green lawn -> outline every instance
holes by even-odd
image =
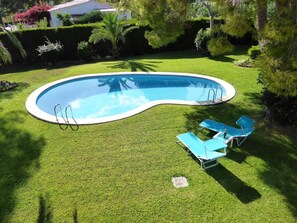
[[[0,79],[18,82],[19,86],[14,90],[0,94],[0,222],[142,222],[296,222],[297,214],[297,152],[296,129],[291,129],[264,122],[259,115],[261,108],[258,98],[262,87],[257,83],[258,69],[236,67],[232,64],[234,60],[245,58],[245,50],[238,49],[232,54],[217,58],[199,57],[196,51],[185,51],[148,55],[124,60],[83,64],[65,62],[56,67],[31,66],[20,66],[1,69]],[[166,71],[204,74],[220,78],[232,84],[237,92],[236,97],[227,103],[215,106],[187,106],[165,105],[157,106],[127,119],[98,125],[81,126],[78,132],[60,130],[58,126],[38,120],[27,113],[24,104],[30,93],[40,86],[58,79],[81,74],[124,71],[137,71]],[[220,160],[221,165],[204,172],[198,163],[180,146],[176,144],[176,135],[191,130],[204,139],[212,137],[197,131],[198,123],[207,117],[233,125],[243,113],[256,120],[256,132],[239,148],[229,149],[228,155]],[[189,187],[175,190],[171,181],[172,176],[184,176],[188,178]]]

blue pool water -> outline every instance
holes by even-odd
[[[191,104],[195,105],[200,104],[212,104],[213,92],[217,90],[216,101],[223,102],[219,99],[230,100],[235,94],[235,89],[229,84],[219,79],[209,77],[200,75],[171,73],[113,73],[111,74],[100,74],[80,76],[61,80],[44,86],[32,93],[29,97],[26,103],[27,110],[36,117],[51,122],[56,122],[54,108],[56,104],[60,104],[63,111],[69,104],[72,108],[73,114],[80,124],[91,124],[115,120],[131,116],[157,104]],[[58,118],[62,115],[58,112]],[[227,93],[227,89],[232,92]]]

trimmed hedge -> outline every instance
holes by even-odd
[[[77,25],[65,27],[38,29],[29,29],[15,32],[16,35],[21,42],[26,51],[28,56],[25,60],[30,63],[33,62],[37,62],[41,60],[36,49],[38,45],[44,44],[45,40],[45,36],[52,42],[59,41],[63,46],[63,52],[61,56],[61,60],[72,60],[77,59],[76,52],[78,43],[82,41],[88,41],[90,34],[91,36],[92,29],[101,24],[99,23],[95,23],[93,24]],[[176,42],[154,50],[148,43],[144,36],[144,32],[150,28],[146,27],[140,27],[131,31],[131,32],[127,34],[125,43],[120,43],[120,56],[127,56],[140,55],[150,53],[169,51],[189,49],[195,49],[194,39],[199,29],[209,27],[209,20],[205,19],[197,20],[188,22],[185,26],[185,33],[176,40]],[[17,49],[13,47],[11,43],[4,34],[0,34],[0,38],[13,56],[13,63],[21,62],[25,61],[21,57]],[[109,54],[109,50],[111,46],[109,41],[102,41],[94,46],[95,53],[103,57]],[[249,43],[251,42],[250,37],[243,42]]]

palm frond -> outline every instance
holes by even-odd
[[[0,59],[5,63],[11,63],[12,61],[11,55],[7,49],[6,48],[0,40]]]
[[[89,39],[89,42],[95,43],[94,44],[99,42],[99,41],[107,39],[109,40],[110,38],[110,33],[105,29],[103,28],[105,27],[98,27],[100,28],[96,28],[92,30],[92,33]]]
[[[26,52],[22,46],[22,44],[21,43],[13,33],[5,29],[1,29],[6,33],[13,45],[17,48],[18,48],[18,49],[20,53],[23,58],[26,57]]]

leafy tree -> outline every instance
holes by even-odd
[[[33,22],[39,21],[45,17],[49,22],[50,16],[48,10],[52,8],[53,7],[44,2],[40,2],[42,3],[37,3],[26,11],[21,13],[17,13],[15,16],[16,20],[21,21],[25,21],[31,23],[35,23]]]
[[[130,10],[134,18],[138,19],[139,23],[149,25],[152,30],[150,31],[146,31],[145,35],[149,43],[152,47],[157,48],[167,44],[175,41],[177,37],[183,34],[185,21],[188,19],[188,9],[193,0],[160,0],[156,1],[148,0],[121,0],[121,6]]]
[[[0,24],[4,25],[3,24],[3,18],[7,16],[21,11],[25,9],[25,10],[31,8],[29,7],[33,7],[36,3],[39,3],[41,5],[44,3],[49,3],[47,4],[53,3],[54,5],[71,1],[72,0],[25,0],[27,1],[21,0],[0,0]]]
[[[287,97],[293,97],[297,96],[297,2],[292,0],[274,0],[275,12],[268,21],[268,0],[244,1],[237,1],[237,4],[231,4],[224,1],[216,0],[217,3],[221,10],[221,14],[225,19],[225,23],[222,29],[227,33],[234,36],[241,36],[251,30],[253,25],[255,25],[257,29],[257,34],[259,45],[262,50],[261,55],[258,60],[258,64],[261,73],[260,80],[266,89],[277,95]]]
[[[27,1],[19,0],[0,0],[0,18],[4,17],[9,14],[17,12],[21,9],[25,8],[26,4],[28,6],[33,6],[36,2],[36,0],[25,0]]]
[[[272,109],[277,107],[280,112],[278,115],[282,115],[286,111],[285,107],[292,109],[292,106],[288,106],[288,102],[292,104],[296,103],[297,99],[297,0],[211,0],[207,1],[199,0],[195,2],[211,2],[215,5],[220,15],[224,20],[224,23],[220,25],[220,32],[215,27],[215,32],[222,33],[222,32],[235,37],[241,37],[249,32],[253,32],[258,41],[261,51],[261,53],[257,60],[260,71],[259,81],[263,84],[265,90],[263,94],[265,98],[265,105],[269,105]],[[175,40],[177,36],[183,32],[183,25],[187,17],[187,8],[191,1],[183,0],[172,1],[168,0],[153,1],[147,0],[121,0],[122,6],[126,7],[132,11],[133,16],[146,22],[153,29],[146,34],[150,44],[156,47],[166,44]],[[225,38],[215,34],[221,41],[212,40],[211,44],[208,47],[209,50],[213,49],[222,51],[221,43],[227,43]],[[205,36],[201,31],[196,42],[200,45]],[[285,102],[277,105],[275,102],[280,101]],[[214,35],[213,31],[210,35]],[[273,99],[272,95],[276,96]]]
[[[15,46],[18,48],[22,56],[25,57],[26,55],[26,53],[22,46],[20,42],[16,37],[14,34],[7,30],[2,26],[0,24],[0,31],[4,32],[9,38],[10,40],[13,44]],[[10,63],[12,62],[12,58],[11,55],[4,45],[3,42],[0,41],[0,59],[5,63]]]
[[[261,70],[260,80],[261,80],[265,88],[277,95],[281,95],[287,97],[293,97],[297,96],[297,1],[284,1],[278,0],[276,3],[276,13],[273,19],[267,22],[262,35],[265,41],[265,46],[262,51],[260,58],[259,56],[258,64]]]
[[[113,57],[115,58],[119,56],[119,51],[118,42],[120,41],[125,42],[125,35],[130,31],[133,29],[138,28],[135,26],[131,26],[127,28],[125,27],[128,26],[124,24],[122,19],[118,19],[118,14],[114,13],[106,13],[103,17],[102,23],[103,25],[96,28],[92,30],[92,34],[89,39],[89,42],[96,43],[102,40],[107,40],[111,41],[112,47],[111,52]]]

